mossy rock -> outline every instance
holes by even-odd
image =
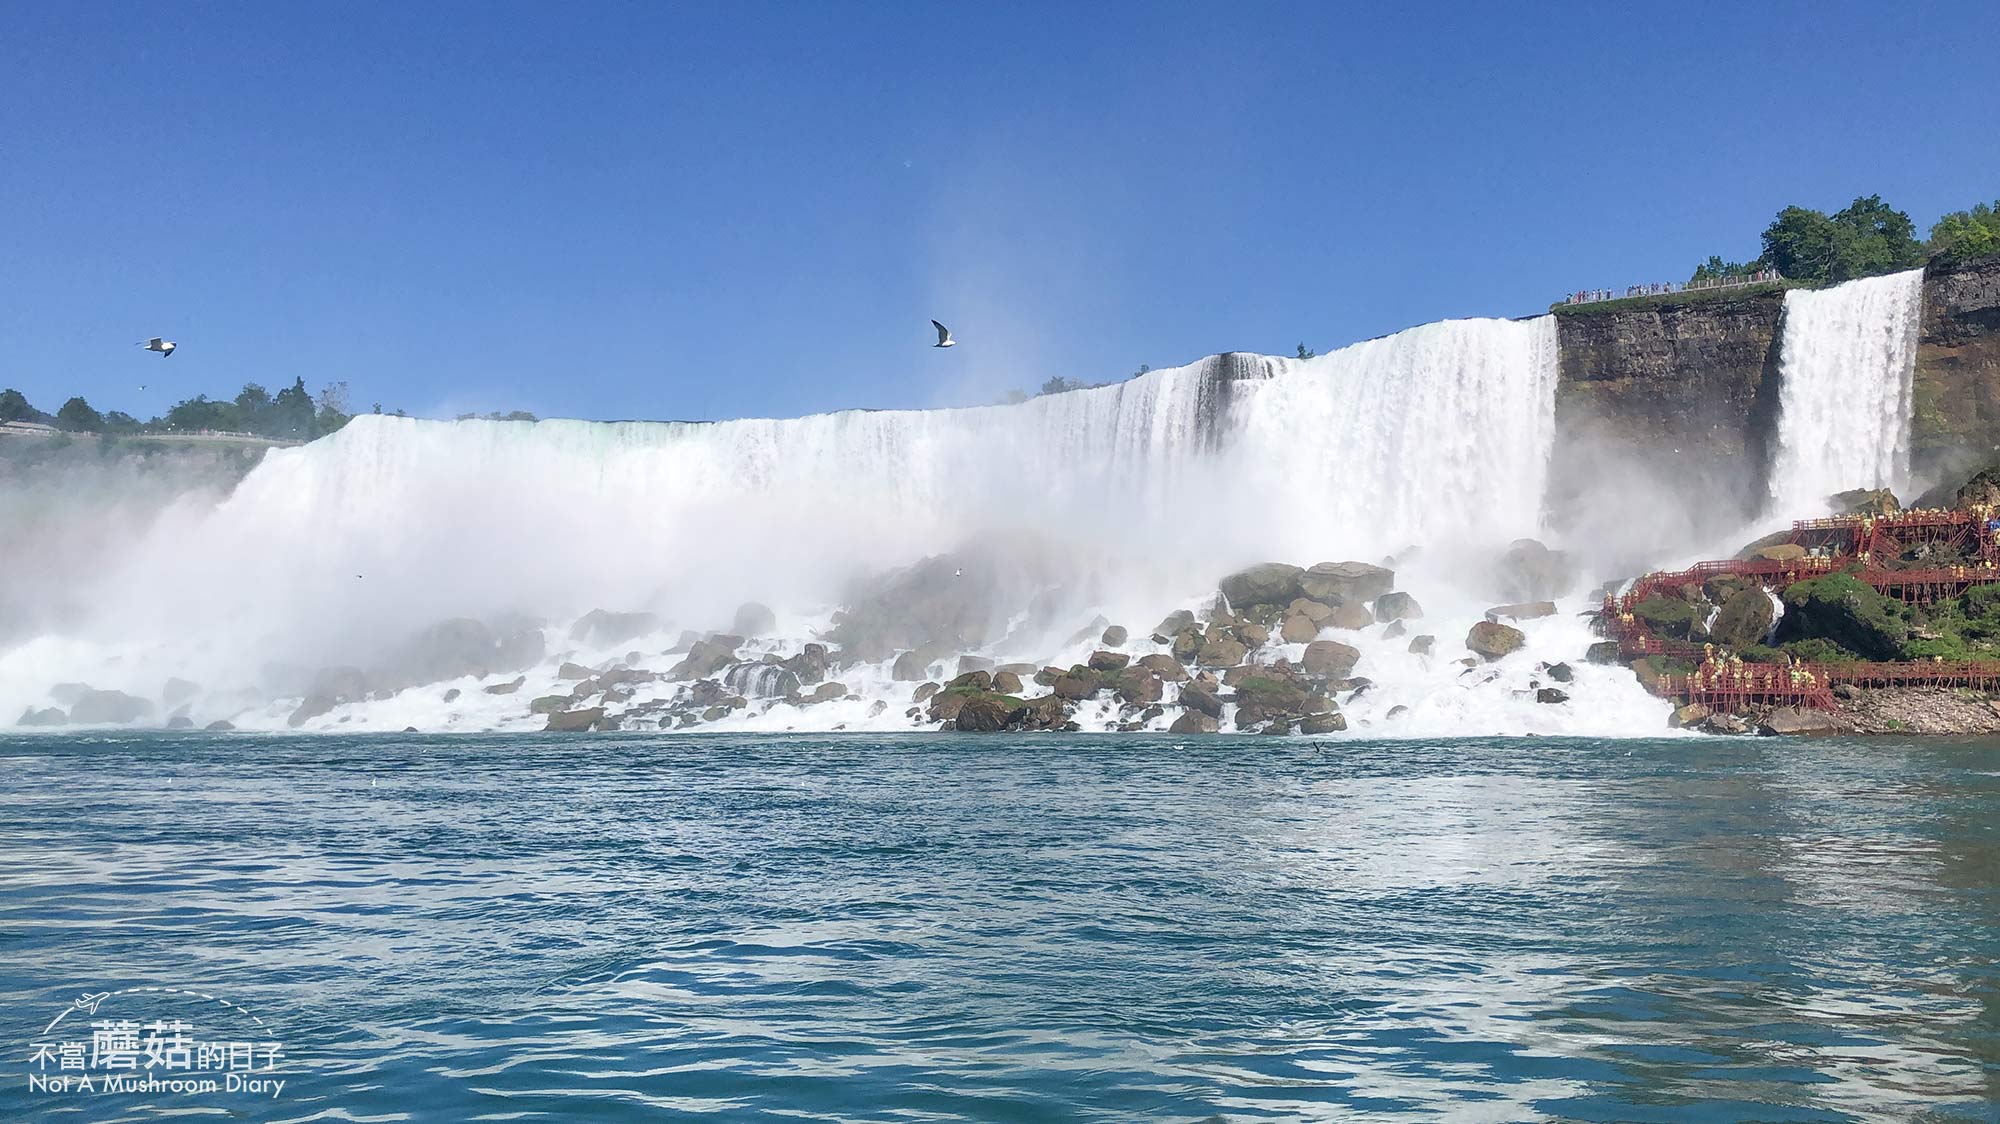
[[[1839,572],[1792,584],[1783,595],[1786,611],[1779,624],[1778,639],[1783,642],[1823,639],[1866,659],[1891,661],[1905,658],[1905,646],[1910,639],[1907,609],[1851,575]]]

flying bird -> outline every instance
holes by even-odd
[[[937,330],[938,336],[938,342],[933,346],[939,348],[948,348],[956,345],[950,333],[944,325],[933,319],[931,322]]]
[[[171,341],[167,341],[159,337],[155,337],[138,345],[150,351],[158,352],[164,357],[170,356],[174,351],[177,345]]]

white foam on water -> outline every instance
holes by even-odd
[[[1810,518],[1825,512],[1831,495],[1848,489],[1885,487],[1905,494],[1910,486],[1911,399],[1921,317],[1922,269],[1853,281],[1822,290],[1786,292],[1782,332],[1780,410],[1777,441],[1770,479],[1771,514],[1787,519]]]

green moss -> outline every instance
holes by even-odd
[[[1909,635],[1908,608],[1884,596],[1848,573],[1835,573],[1792,584],[1782,595],[1787,611],[1779,623],[1779,639],[1790,643],[1815,639],[1828,641],[1861,658],[1876,660],[1897,660],[1903,658],[1903,649]]]
[[[1861,661],[1860,656],[1830,640],[1815,637],[1783,643],[1779,647],[1779,651],[1795,660],[1813,663],[1852,663]]]

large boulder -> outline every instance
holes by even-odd
[[[1361,654],[1357,648],[1334,641],[1317,641],[1306,645],[1301,665],[1307,675],[1325,679],[1345,679],[1355,666]]]
[[[1182,687],[1179,697],[1180,704],[1191,711],[1200,713],[1213,719],[1219,719],[1223,712],[1223,704],[1215,688],[1211,684],[1200,682],[1189,682]]]
[[[1356,631],[1366,628],[1375,623],[1373,615],[1361,600],[1350,600],[1337,607],[1327,623],[1333,628],[1341,630]]]
[[[1496,661],[1524,646],[1526,636],[1520,630],[1492,621],[1483,620],[1473,625],[1466,638],[1466,647],[1487,661]]]
[[[977,693],[967,697],[955,716],[954,721],[956,729],[962,732],[997,732],[1005,729],[1019,717],[1025,717],[1026,707],[1019,699],[990,693]]]
[[[1806,557],[1808,553],[1807,547],[1793,543],[1781,542],[1749,548],[1749,557],[1754,560],[1781,562],[1797,561]]]
[[[1305,643],[1313,640],[1320,632],[1320,624],[1302,612],[1291,612],[1284,619],[1280,629],[1280,636],[1286,643]],[[1331,611],[1326,615],[1331,616]]]
[[[544,731],[559,732],[575,732],[595,729],[605,720],[606,711],[600,707],[550,713]]]
[[[1556,608],[1553,602],[1544,600],[1495,606],[1485,611],[1485,618],[1493,621],[1508,620],[1532,620],[1554,615]]]
[[[1906,608],[1848,574],[1835,573],[1792,584],[1783,594],[1786,610],[1778,624],[1776,639],[1781,642],[1818,638],[1826,640],[1867,660],[1895,661],[1904,658],[1904,647],[1910,635]]]
[[[1298,731],[1304,735],[1321,735],[1344,731],[1347,727],[1347,722],[1343,715],[1336,712],[1309,715],[1300,720]]]
[[[1330,710],[1332,703],[1307,685],[1274,675],[1253,675],[1240,681],[1236,687],[1239,710],[1238,725],[1244,725],[1241,712],[1253,708],[1264,716],[1301,716]]]
[[[1100,635],[1100,642],[1109,647],[1118,647],[1124,645],[1129,637],[1128,630],[1122,626],[1116,625],[1111,625],[1106,627]]]
[[[67,717],[62,709],[55,707],[44,708],[39,710],[31,706],[22,715],[16,725],[26,727],[51,727],[64,725],[67,721]]]
[[[1196,660],[1200,665],[1212,667],[1228,667],[1242,663],[1248,652],[1246,645],[1216,629],[1211,629],[1202,641]]]
[[[153,709],[150,701],[115,690],[90,690],[77,697],[70,710],[69,722],[82,725],[113,724],[128,724],[144,717]]]
[[[1195,617],[1191,611],[1183,609],[1170,613],[1155,628],[1149,636],[1157,643],[1168,643],[1180,633],[1194,625]]]
[[[892,667],[892,680],[899,682],[915,682],[928,678],[928,669],[936,660],[934,653],[919,649],[904,652],[897,656]]]
[[[1178,661],[1167,655],[1159,653],[1153,653],[1141,657],[1134,665],[1144,668],[1168,682],[1184,682],[1188,677],[1184,668]]]
[[[1191,626],[1182,630],[1173,637],[1171,649],[1174,657],[1182,663],[1192,663],[1196,661],[1204,644],[1205,637],[1203,631],[1196,627]]]
[[[1092,653],[1088,660],[1088,666],[1093,670],[1101,672],[1114,672],[1126,668],[1130,662],[1131,657],[1127,654],[1100,650]]]
[[[1147,705],[1161,701],[1163,694],[1163,681],[1144,668],[1130,667],[1118,673],[1115,679],[1114,695],[1122,702],[1131,705]]]
[[[984,670],[973,670],[964,672],[947,682],[945,690],[965,690],[986,691],[991,689],[992,681],[992,674]]]
[[[799,654],[785,660],[783,666],[795,676],[802,685],[811,685],[819,683],[825,679],[830,663],[828,652],[824,645],[817,643],[806,643]]]
[[[1200,711],[1188,710],[1179,715],[1168,728],[1168,733],[1179,734],[1206,734],[1218,732],[1219,725],[1216,717]]]
[[[753,601],[744,603],[736,610],[730,632],[748,638],[772,635],[776,631],[777,623],[774,611],[763,603]]]
[[[1066,674],[1055,682],[1051,689],[1054,695],[1067,701],[1079,701],[1093,697],[1103,688],[1097,676],[1086,669],[1076,669],[1082,674]]]
[[[1010,695],[1018,695],[1024,690],[1023,683],[1018,674],[1012,671],[1000,670],[992,673],[991,688],[1000,693]]]
[[[1392,591],[1394,584],[1394,571],[1384,567],[1356,561],[1346,561],[1335,563],[1324,562],[1313,565],[1300,576],[1299,585],[1306,597],[1331,605],[1347,602],[1368,602]]]
[[[1316,625],[1322,624],[1332,617],[1335,606],[1307,598],[1299,598],[1292,601],[1286,611],[1286,615],[1302,615]]]
[[[1237,610],[1260,604],[1284,605],[1301,595],[1302,568],[1295,565],[1274,562],[1256,565],[1229,575],[1220,581],[1220,589],[1232,609]]]
[[[658,630],[661,624],[657,616],[649,612],[612,612],[596,608],[577,620],[571,629],[570,637],[573,642],[600,648],[620,645]]]
[[[1836,513],[1855,515],[1893,515],[1901,510],[1901,504],[1888,488],[1871,489],[1854,489],[1841,492],[1829,497],[1829,504]]]
[[[742,636],[718,634],[696,642],[683,660],[667,672],[666,677],[672,680],[683,680],[709,678],[736,661],[736,652],[743,642]]]
[[[1412,638],[1406,648],[1409,653],[1424,656],[1430,655],[1434,649],[1435,639],[1434,635],[1424,634]]]
[[[1500,560],[1496,572],[1498,591],[1508,600],[1520,602],[1547,600],[1563,595],[1577,580],[1576,565],[1566,553],[1552,550],[1535,539],[1520,539],[1512,543]]]
[[[1774,610],[1770,597],[1760,588],[1743,588],[1734,593],[1724,602],[1709,629],[1710,638],[1715,643],[1732,648],[1741,648],[1763,643],[1773,624]]]
[[[1844,728],[1842,721],[1835,715],[1823,711],[1790,707],[1781,707],[1768,712],[1758,723],[1759,733],[1769,736],[1836,733]]]
[[[1395,621],[1417,619],[1423,616],[1422,608],[1415,598],[1406,592],[1392,592],[1377,597],[1374,603],[1374,615],[1377,620],[1385,623]]]

